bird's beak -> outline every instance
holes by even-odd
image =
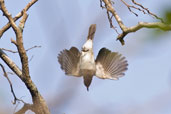
[[[96,24],[92,24],[89,28],[88,37],[87,35],[87,40],[83,46],[82,48],[82,52],[87,52],[91,50],[92,50],[93,46],[93,40],[96,29]]]
[[[92,24],[89,28],[88,37],[87,36],[88,41],[89,39],[93,40],[95,32],[96,32],[96,24]]]

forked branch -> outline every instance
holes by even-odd
[[[39,0],[33,0],[29,2],[22,11],[17,14],[13,19],[15,21],[17,21],[21,16],[22,18],[23,12],[24,9],[26,11],[29,10],[30,7],[38,1]],[[6,31],[11,27],[11,25],[9,21],[7,24],[0,29],[0,39],[5,32]]]
[[[136,13],[131,10],[131,8],[137,9],[137,10],[141,11],[146,14],[146,12],[156,18],[162,21],[160,22],[156,22],[152,23],[148,22],[140,22],[136,25],[131,27],[127,27],[123,22],[120,17],[117,13],[115,9],[112,5],[111,0],[100,0],[100,4],[102,8],[106,8],[107,12],[107,15],[109,15],[109,13],[114,17],[119,26],[122,31],[122,33],[121,33],[117,36],[117,40],[119,40],[123,46],[125,42],[124,43],[124,38],[127,34],[138,31],[139,30],[143,28],[158,28],[165,31],[170,31],[171,29],[171,25],[169,25],[163,22],[163,20],[156,15],[152,13],[146,8],[144,7],[140,4],[139,4],[133,0],[132,1],[135,5],[139,6],[139,8],[135,6],[128,5],[124,0],[120,0],[128,7],[129,11],[130,11],[137,16],[139,16]],[[112,19],[108,17],[110,24],[110,25],[113,29],[112,20]],[[102,5],[104,2],[104,6]]]
[[[16,37],[16,42],[15,40],[11,41],[16,45],[19,55],[21,62],[22,67],[20,71],[19,67],[0,49],[0,56],[1,58],[11,69],[24,83],[28,89],[32,97],[33,104],[32,105],[24,103],[24,105],[22,109],[17,112],[17,114],[25,111],[29,109],[36,113],[37,114],[48,114],[50,113],[46,103],[41,95],[38,90],[36,86],[31,79],[29,71],[28,58],[26,51],[23,44],[23,30],[28,16],[26,10],[27,12],[28,8],[32,6],[37,0],[33,0],[28,4],[26,8],[22,10],[23,11],[18,14],[22,14],[22,18],[19,24],[19,26],[16,25],[15,20],[16,19],[13,19],[11,15],[8,11],[5,6],[4,0],[0,0],[0,4],[1,10],[2,11],[4,16],[9,20],[9,27],[11,26],[15,33]],[[0,30],[3,31],[2,35],[8,28]]]

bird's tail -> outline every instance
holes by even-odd
[[[88,36],[87,39],[89,39],[93,40],[95,32],[96,32],[96,24],[92,24],[89,28]]]
[[[89,91],[89,87],[91,83],[93,76],[83,76],[84,80],[84,84],[87,88],[87,91]]]

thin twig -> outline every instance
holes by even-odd
[[[16,75],[12,72],[7,72],[7,74],[14,75]]]
[[[133,4],[137,5],[138,7],[131,5],[128,4],[123,0],[120,1],[125,5],[126,5],[130,12],[131,12],[137,16],[138,16],[138,14],[132,11],[131,8],[138,10],[144,13],[144,14],[148,14],[156,18],[157,19],[158,19],[162,22],[164,22],[162,18],[158,17],[158,16],[151,12],[150,11],[148,8],[146,8],[142,5],[136,2],[134,1],[136,0],[131,0]],[[140,7],[140,8],[139,9],[139,7]],[[141,8],[142,8],[142,9],[141,10]]]
[[[105,4],[106,10],[110,12],[115,18],[117,22],[122,30],[127,28],[123,23],[120,17],[116,12],[109,0],[103,0],[103,1]]]
[[[14,51],[9,49],[1,48],[4,52],[5,51],[13,53],[18,53],[18,51]]]
[[[11,43],[13,43],[17,48],[17,42],[13,39],[11,37]]]
[[[9,49],[1,48],[0,49],[2,49],[4,51],[10,52],[16,54],[14,53],[18,53],[18,51],[14,51]],[[41,46],[33,46],[33,47],[26,49],[26,53],[27,52],[35,48],[41,48]]]
[[[3,71],[4,75],[5,79],[6,78],[10,85],[11,92],[13,95],[14,99],[13,104],[16,104],[16,101],[19,100],[16,96],[14,92],[12,83],[9,78],[7,72],[6,72],[4,67],[0,62],[0,65]]]
[[[111,0],[102,0],[105,5],[104,5],[107,11],[108,19],[109,17],[109,12],[113,15],[116,21],[120,27],[122,31],[122,33],[117,36],[117,40],[119,40],[123,46],[125,42],[124,41],[124,37],[128,34],[132,32],[135,32],[143,28],[158,28],[165,31],[170,31],[171,29],[171,25],[170,25],[160,22],[149,23],[145,22],[139,22],[137,25],[129,27],[125,26],[120,17],[116,12],[110,1]],[[143,9],[139,10],[141,11],[145,10],[151,15],[155,16],[157,18],[154,14],[153,14],[146,8],[145,8],[142,6]],[[121,0],[123,3],[129,7],[130,7],[129,5],[122,0]],[[109,18],[109,22],[111,26],[111,21]],[[132,2],[136,3],[135,1]]]
[[[32,55],[30,59],[29,58],[29,62],[32,61],[32,60],[34,56]]]
[[[103,1],[101,0],[100,1],[100,6],[102,9],[106,7],[103,6]]]
[[[29,104],[25,102],[21,99],[18,99],[15,94],[12,83],[9,78],[7,73],[3,65],[0,63],[0,65],[4,74],[3,73],[4,76],[7,80],[10,85],[11,92],[14,98],[14,101],[11,103],[16,104],[18,100],[18,103],[21,102],[24,104],[24,107],[17,112],[17,114],[21,114],[21,112],[25,112],[29,109],[32,110],[32,104]],[[15,108],[18,106],[17,104]]]
[[[157,19],[158,19],[163,23],[164,23],[163,19],[154,14],[155,13],[149,12],[151,11],[147,8],[146,8],[142,5],[136,2],[134,1],[136,0],[131,0],[134,4],[142,8],[143,10],[147,11],[147,13],[151,15]]]
[[[110,16],[110,12],[108,11],[107,10],[107,14],[110,25],[110,28],[113,28],[117,34],[119,34],[115,26],[113,26],[113,22],[112,21],[113,15]]]
[[[143,12],[144,13],[145,13],[143,9],[142,11],[141,9],[134,6],[132,6],[128,4],[123,0],[121,0],[123,3],[124,4],[127,6],[128,10],[134,14],[136,16],[138,16],[138,14],[132,11],[131,8],[133,8]]]
[[[25,50],[28,51],[33,49],[36,48],[41,48],[41,46],[34,46]]]

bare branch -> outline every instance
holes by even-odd
[[[141,29],[142,28],[158,28],[164,31],[170,31],[171,29],[171,25],[169,25],[159,22],[152,23],[144,22],[140,22],[135,26],[133,26],[126,29],[119,35],[118,34],[117,40],[120,40],[121,44],[124,45],[124,39],[123,41],[124,38],[128,33],[135,32]]]
[[[23,16],[21,22],[20,20],[19,28],[21,29],[22,33],[27,19],[28,17],[28,16],[25,9],[23,11]]]
[[[142,5],[136,2],[134,1],[136,0],[132,0],[133,3],[138,6],[142,8],[143,10],[142,9],[143,12],[147,11],[147,13],[151,15],[157,19],[158,19],[163,23],[164,23],[163,19],[154,14],[155,13],[149,12],[151,11],[147,8],[146,8]],[[143,11],[144,10],[146,11]]]
[[[18,51],[14,51],[9,49],[1,48],[0,49],[3,49],[1,50],[9,52],[14,53],[18,53]],[[31,50],[35,48],[41,48],[41,46],[34,46],[25,50],[27,51],[26,52]]]
[[[33,0],[27,4],[23,10],[16,15],[13,19],[15,21],[17,21],[23,14],[24,9],[25,11],[29,10],[29,9],[32,5],[38,1],[39,0]],[[10,22],[9,22],[1,29],[0,30],[0,39],[2,36],[4,32],[5,34],[5,30],[6,32],[11,26]]]
[[[138,16],[138,14],[132,11],[131,8],[138,9],[136,10],[142,11],[144,12],[142,13],[145,13],[144,10],[141,10],[141,9],[134,6],[129,5],[123,0],[121,0],[127,7],[131,13],[132,12],[135,16]]]
[[[14,75],[16,74],[12,72],[7,72],[7,74]]]
[[[154,13],[150,12],[150,10],[148,8],[146,8],[142,5],[136,2],[135,2],[135,0],[131,0],[133,4],[137,5],[138,7],[135,6],[133,5],[130,5],[126,3],[124,0],[121,0],[122,3],[126,5],[130,12],[131,12],[137,16],[139,15],[131,10],[131,8],[138,10],[144,13],[144,14],[148,14],[156,18],[156,19],[159,19],[161,22],[164,22],[163,19],[154,14]],[[139,8],[140,7],[140,8]]]
[[[105,6],[107,10],[108,11],[114,16],[117,22],[122,30],[126,28],[126,27],[123,23],[121,19],[114,9],[110,1],[108,0],[103,0],[103,1],[105,4]]]
[[[110,1],[111,0],[101,0],[104,2],[105,6],[106,9],[108,13],[107,12],[107,16],[109,12],[112,14],[120,27],[122,31],[122,33],[117,36],[117,40],[119,40],[123,46],[124,44],[124,38],[128,33],[135,32],[143,28],[158,28],[165,31],[170,31],[171,29],[171,25],[166,24],[161,22],[147,23],[149,22],[140,22],[136,25],[131,27],[126,27],[119,16],[116,12]],[[158,18],[157,16],[151,13],[148,9],[143,7],[143,6],[139,4],[139,6],[140,6],[144,9],[140,11],[146,10],[150,15],[156,16],[154,17]],[[121,0],[123,3],[129,7],[131,7],[127,4],[122,0]],[[109,18],[109,22],[111,23],[111,21]],[[134,0],[132,1],[137,4]]]
[[[19,28],[16,24],[12,17],[7,10],[4,3],[4,0],[0,0],[0,3],[1,9],[5,17],[9,20],[10,24],[14,31],[16,35],[16,44],[17,48],[20,58],[22,66],[22,72],[20,69],[21,74],[19,75],[20,79],[24,82],[30,92],[30,93],[32,97],[34,109],[34,112],[38,114],[48,114],[50,113],[46,103],[43,98],[39,92],[37,88],[31,79],[29,71],[28,61],[28,57],[26,53],[26,51],[23,44],[23,30],[27,17],[26,10],[23,10],[23,16],[21,22],[20,20]],[[0,56],[6,63],[10,68],[14,67],[6,61],[6,57],[7,58],[1,49],[0,48],[0,52],[2,52],[2,54],[0,54]],[[3,58],[4,56],[5,58],[5,59]]]
[[[24,105],[22,109],[21,109],[17,112],[15,113],[18,114],[22,114],[28,110],[31,109],[29,110],[33,110],[32,107],[33,109],[33,105],[26,103],[22,100],[17,98],[14,92],[12,83],[9,78],[6,71],[5,70],[4,66],[0,63],[0,65],[3,71],[4,75],[4,76],[8,81],[10,85],[11,91],[11,92],[13,95],[14,99],[13,104],[16,104],[17,101],[21,102],[20,101],[24,104]]]
[[[1,9],[3,13],[9,21],[10,22],[13,29],[16,35],[17,48],[19,53],[20,59],[21,57],[22,68],[22,72],[24,76],[28,76],[29,78],[29,71],[28,62],[28,58],[26,54],[26,52],[23,45],[23,39],[22,32],[21,28],[17,27],[17,26],[14,21],[12,17],[7,10],[4,3],[4,0],[0,0],[1,5]],[[25,11],[23,12],[25,16],[24,15],[22,20],[27,20],[24,18],[27,18],[26,14],[27,15]],[[21,26],[21,21],[20,24]]]
[[[32,47],[27,49],[26,51],[33,50],[31,49],[37,48],[41,48],[41,46],[34,46]]]
[[[103,1],[101,0],[100,1],[100,6],[102,9],[106,7],[103,6]]]
[[[4,76],[7,80],[9,82],[10,86],[12,95],[13,93],[14,100],[13,104],[16,104],[16,102],[18,99],[15,94],[13,88],[12,83],[9,78],[6,71],[5,70],[4,66],[1,64],[0,65],[3,71],[4,75]]]
[[[119,34],[115,26],[113,26],[113,22],[112,21],[113,16],[114,15],[110,16],[110,12],[108,11],[107,10],[107,14],[110,25],[110,28],[113,28],[117,34]]]
[[[34,56],[32,55],[30,59],[29,58],[29,62],[32,61],[32,60]]]
[[[22,79],[23,79],[22,73],[18,66],[3,52],[0,48],[0,57],[10,68],[14,73]]]
[[[5,51],[13,53],[18,53],[18,51],[14,51],[9,49],[1,48],[0,49],[3,49],[1,50]]]
[[[31,110],[34,112],[34,106],[31,104],[24,103],[24,105],[20,110],[15,113],[16,114],[25,114],[26,111]]]

